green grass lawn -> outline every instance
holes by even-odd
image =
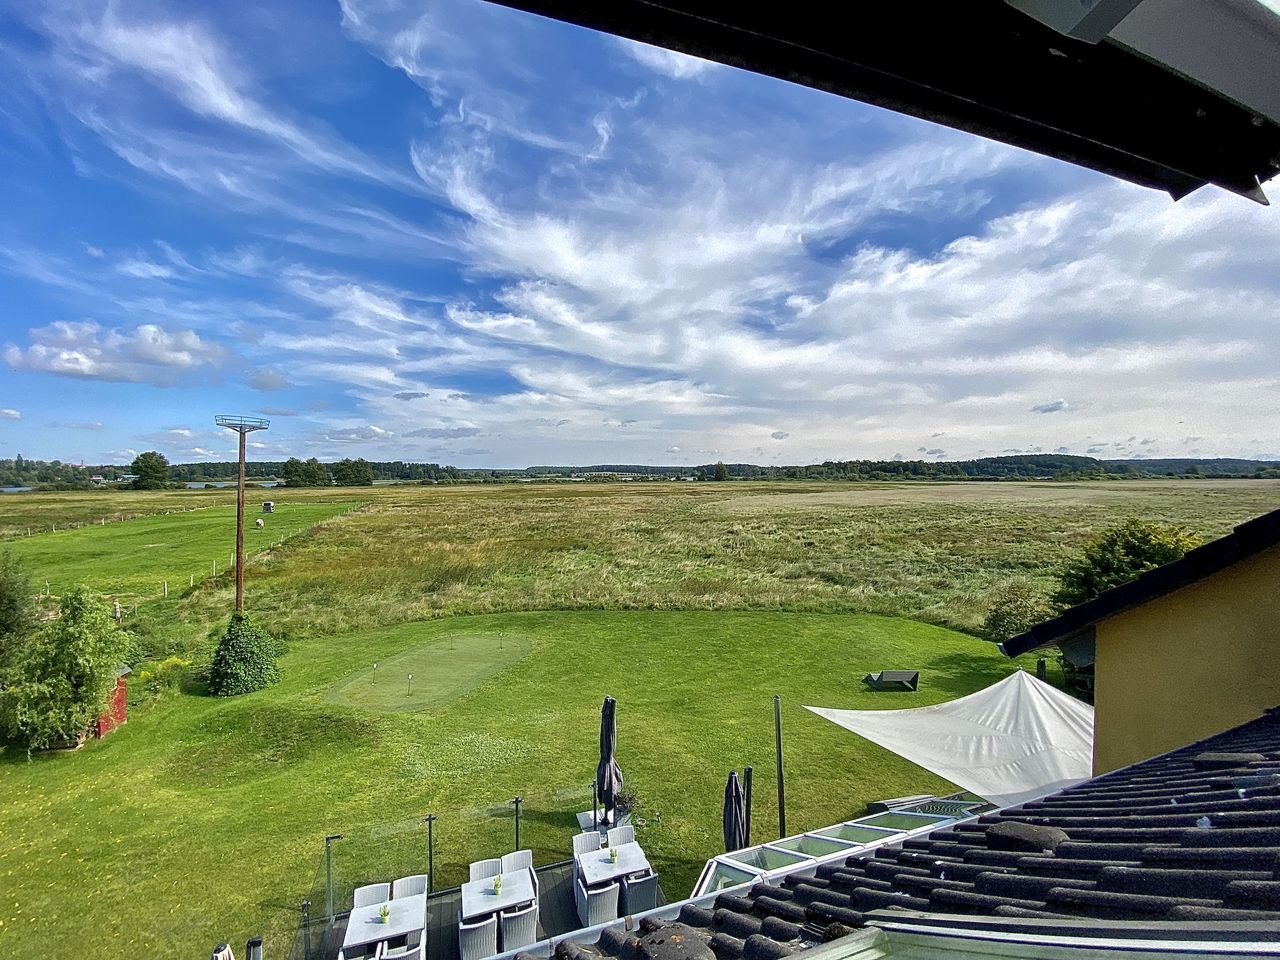
[[[185,956],[265,931],[273,957],[283,954],[303,896],[321,904],[315,882],[325,833],[342,832],[335,863],[344,884],[420,871],[424,839],[418,816],[436,812],[439,882],[457,883],[470,859],[502,852],[511,842],[511,797],[526,798],[522,836],[543,862],[567,856],[574,812],[589,807],[599,702],[606,693],[620,698],[620,760],[648,823],[642,835],[671,897],[686,894],[704,860],[717,851],[723,781],[730,767],[757,765],[756,836],[765,837],[772,822],[772,695],[783,695],[791,831],[847,819],[872,798],[946,789],[930,775],[802,710],[801,705],[902,707],[951,699],[986,685],[1012,669],[990,646],[951,629],[973,630],[1002,585],[1016,578],[1049,585],[1054,569],[1101,527],[1129,514],[1183,524],[1208,538],[1280,504],[1278,481],[1152,481],[1111,483],[899,484],[742,483],[537,485],[300,490],[274,494],[283,512],[268,521],[271,541],[296,521],[296,535],[246,567],[248,608],[258,623],[288,643],[282,685],[244,698],[220,702],[189,691],[140,705],[135,683],[130,723],[105,741],[28,763],[21,748],[0,752],[0,956]],[[233,491],[111,492],[0,497],[0,536],[47,525],[213,504],[213,509],[9,540],[57,594],[70,579],[154,596],[167,576],[183,593],[144,602],[126,624],[154,657],[177,653],[206,665],[231,608],[231,578],[200,582],[214,559],[222,569],[232,544]],[[884,666],[924,670],[916,695],[872,694],[857,679]],[[357,495],[368,507],[337,516]],[[190,567],[169,562],[190,552]]]
[[[235,506],[220,505],[188,511],[163,514],[24,537],[9,543],[6,548],[27,566],[35,586],[57,596],[76,584],[86,584],[99,591],[127,598],[153,597],[161,594],[165,580],[171,592],[178,593],[214,574],[228,572],[235,542]],[[255,502],[247,504],[245,547],[247,556],[270,549],[273,545],[351,508],[353,503],[296,503],[278,500],[277,513],[267,515],[251,512],[261,507]],[[259,531],[253,522],[262,516],[266,526]]]
[[[686,896],[704,860],[718,851],[723,784],[729,768],[754,764],[766,788],[773,774],[772,695],[783,696],[789,831],[819,827],[858,814],[868,799],[946,789],[939,779],[803,710],[802,704],[896,708],[938,702],[971,692],[1009,673],[1014,666],[984,643],[939,627],[881,617],[813,614],[624,611],[511,614],[410,624],[349,635],[296,640],[282,663],[285,679],[277,688],[229,701],[178,693],[134,714],[124,729],[75,753],[26,758],[11,747],[0,756],[0,887],[0,954],[111,957],[185,957],[265,931],[270,956],[284,955],[303,896],[322,904],[315,882],[325,833],[347,834],[335,848],[335,868],[344,886],[423,870],[425,857],[419,815],[436,812],[437,883],[458,884],[470,860],[500,854],[512,845],[511,797],[523,796],[522,840],[542,863],[568,857],[575,812],[589,808],[601,698],[618,697],[619,756],[627,783],[639,792],[643,841],[670,897]],[[429,709],[394,712],[334,703],[334,684],[359,684],[371,665],[411,662],[462,678]],[[919,694],[875,694],[858,681],[869,670],[908,665],[923,670]],[[768,837],[777,819],[772,789],[758,790],[754,818],[756,838]],[[528,655],[494,671],[494,637],[529,645]]]

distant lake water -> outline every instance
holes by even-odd
[[[236,481],[211,481],[207,482],[186,482],[186,488],[191,489],[202,489],[208,487],[220,488],[233,487],[236,485]],[[272,488],[279,485],[279,481],[246,481],[255,484],[260,488]]]
[[[30,492],[33,488],[29,486],[2,486],[0,489],[0,493],[13,493]]]

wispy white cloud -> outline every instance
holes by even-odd
[[[677,80],[696,79],[715,69],[720,68],[719,64],[664,48],[625,39],[619,37],[616,42],[632,58],[655,72]]]
[[[18,409],[12,408],[0,408],[0,419],[17,420],[22,420],[22,415]]]

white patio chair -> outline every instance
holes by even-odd
[[[510,872],[526,868],[529,872],[536,896],[539,892],[539,882],[534,867],[532,851],[525,849],[504,855],[501,859],[503,873]]]
[[[588,890],[580,876],[575,881],[575,891],[579,918],[585,928],[617,919],[618,915],[619,883],[615,882],[603,887]]]
[[[425,942],[420,931],[409,935],[407,943],[403,946],[393,948],[389,947],[379,954],[376,960],[425,960]],[[386,946],[385,942],[382,946]]]
[[[338,960],[384,960],[386,943],[378,942],[372,952],[368,952],[370,945],[348,948],[340,948],[338,952]]]
[[[658,877],[650,871],[646,876],[638,878],[633,875],[623,878],[622,883],[623,913],[627,915],[634,915],[654,909],[658,906],[657,899]]]
[[[353,894],[353,907],[367,906],[380,903],[384,903],[390,899],[390,891],[391,885],[387,883],[375,883],[356,888]]]
[[[535,902],[523,908],[511,910],[504,910],[501,914],[502,949],[503,953],[530,945],[537,942],[537,928],[538,908]]]
[[[427,879],[426,875],[412,875],[395,880],[392,886],[392,899],[425,894],[426,892]]]
[[[501,859],[494,858],[471,863],[469,870],[470,881],[474,881],[497,876],[503,872]]]
[[[625,843],[635,842],[635,831],[634,826],[629,825],[625,825],[609,829],[607,835],[607,845],[612,848]]]
[[[575,857],[585,853],[598,851],[601,847],[601,838],[598,832],[594,831],[589,831],[575,835],[573,839],[573,850]]]
[[[495,913],[473,923],[464,923],[459,912],[459,946],[460,960],[483,960],[498,954],[498,917]]]

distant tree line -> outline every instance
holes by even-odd
[[[1280,479],[1280,462],[1226,458],[1107,460],[1061,454],[1024,454],[959,461],[891,460],[831,460],[805,465],[761,465],[746,463],[717,463],[692,466],[622,464],[575,466],[538,465],[520,469],[477,469],[408,461],[369,461],[359,458],[326,463],[314,458],[246,462],[246,476],[250,481],[279,480],[289,486],[368,485],[376,481],[436,483],[505,483],[576,478],[592,481],[693,479],[700,481],[731,480],[929,481],[1141,479],[1159,477]],[[237,461],[170,464],[157,450],[142,453],[129,465],[75,465],[56,460],[0,459],[0,486],[27,486],[42,490],[84,490],[96,487],[90,477],[100,477],[109,486],[117,486],[121,476],[137,475],[130,485],[136,489],[155,489],[192,483],[229,481],[238,475]]]

